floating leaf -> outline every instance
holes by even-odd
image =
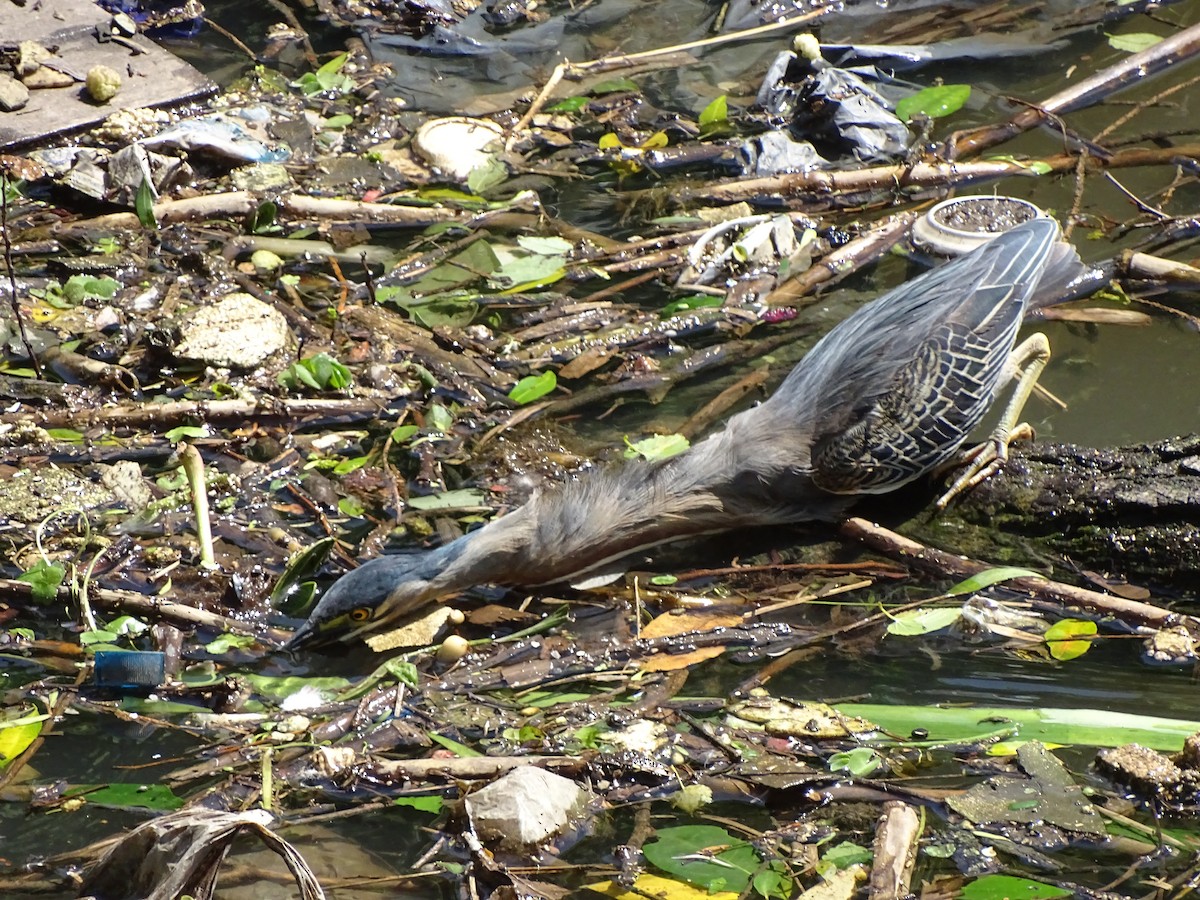
[[[162,811],[177,810],[183,806],[185,800],[175,795],[167,786],[130,783],[113,783],[99,786],[78,785],[64,795],[64,799],[75,797],[84,797],[90,803],[119,808],[143,808]]]
[[[482,506],[485,502],[485,496],[482,491],[475,489],[459,489],[428,496],[410,497],[407,503],[409,508],[420,510],[428,510],[447,509]]]
[[[216,655],[222,655],[236,649],[244,649],[254,645],[256,639],[251,636],[228,633],[223,633],[205,645],[206,652]]]
[[[622,92],[639,92],[638,86],[635,82],[628,78],[622,77],[617,78],[609,79],[598,82],[590,88],[590,93],[594,96],[598,96],[609,93]]]
[[[711,892],[677,880],[650,873],[643,873],[637,876],[632,889],[625,887],[614,881],[603,881],[585,885],[586,889],[619,900],[645,900],[650,897],[666,900],[737,900],[739,893],[730,891],[719,891]]]
[[[557,103],[546,108],[546,112],[577,112],[582,110],[587,106],[589,99],[583,96],[575,96],[567,98]]]
[[[42,721],[48,717],[40,716],[35,720],[30,717],[23,717],[19,720],[12,722],[0,722],[0,772],[4,769],[10,762],[26,750],[41,733]]]
[[[690,444],[687,438],[679,433],[669,435],[657,435],[632,443],[626,436],[625,441],[627,448],[624,452],[625,458],[629,459],[641,457],[649,461],[657,461],[666,459],[676,455],[688,449]]]
[[[444,748],[449,750],[462,758],[471,758],[484,756],[483,754],[459,742],[436,733],[429,733],[428,735],[431,740]]]
[[[970,97],[971,89],[969,85],[951,84],[926,88],[898,102],[895,109],[896,115],[901,121],[910,121],[915,115],[922,114],[931,118],[943,117],[958,111]]]
[[[849,841],[843,841],[822,853],[821,858],[825,863],[830,863],[839,869],[844,870],[856,865],[867,865],[874,859],[871,850]]]
[[[411,808],[423,812],[437,814],[441,812],[444,807],[444,802],[440,796],[421,796],[417,797],[397,797],[392,805]]]
[[[1079,657],[1088,651],[1092,644],[1091,638],[1097,634],[1097,624],[1093,621],[1074,619],[1063,619],[1053,624],[1043,635],[1052,657],[1062,662]]]
[[[664,319],[686,311],[704,308],[719,308],[725,303],[725,297],[699,294],[673,301],[664,306],[659,314]]]
[[[977,592],[995,584],[1010,580],[1029,577],[1042,579],[1046,576],[1031,570],[1018,567],[995,567],[973,575],[955,585],[946,591],[946,596],[956,596]]]
[[[882,759],[878,751],[868,747],[859,747],[849,751],[836,753],[829,758],[828,765],[831,772],[845,771],[857,777],[866,777],[876,772],[882,765]]]
[[[887,627],[887,633],[900,636],[917,636],[931,633],[950,626],[961,618],[961,610],[957,607],[942,607],[940,608],[921,608],[905,611],[892,617]]]
[[[1071,891],[1052,885],[1020,877],[994,874],[985,876],[963,886],[960,896],[966,900],[1010,900],[1015,897],[1024,900],[1050,900],[1071,895]]]
[[[488,157],[486,162],[474,167],[468,175],[467,184],[472,193],[481,195],[490,189],[499,186],[508,178],[508,169],[500,160],[494,157]]]
[[[521,379],[508,394],[509,399],[519,405],[525,405],[550,393],[555,389],[557,382],[555,372],[548,370],[538,375],[530,375]]]
[[[347,678],[331,676],[325,677],[267,676],[244,672],[240,677],[244,678],[259,694],[272,700],[281,701],[302,690],[315,691],[330,701],[338,694],[350,687],[351,683]]]
[[[650,863],[662,871],[710,891],[745,891],[754,875],[764,870],[763,861],[752,845],[735,837],[723,828],[709,825],[693,825],[659,829],[655,840],[644,845],[643,854]],[[767,864],[766,871],[775,872],[777,877],[786,878],[786,870],[778,859]],[[769,896],[777,896],[772,889]]]
[[[1141,52],[1161,42],[1164,38],[1151,33],[1133,33],[1117,35],[1106,33],[1110,47],[1116,50],[1131,53]]]

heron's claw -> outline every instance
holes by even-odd
[[[1026,423],[1019,423],[1010,432],[992,435],[989,439],[968,451],[959,459],[959,464],[964,466],[963,470],[944,494],[935,503],[939,510],[944,509],[959,494],[977,485],[995,473],[1008,458],[1008,447],[1011,442],[1017,440],[1031,440],[1034,435],[1033,429]]]

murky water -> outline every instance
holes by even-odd
[[[956,702],[996,705],[1088,707],[1200,719],[1200,705],[1190,671],[1142,668],[1134,641],[1114,639],[1069,666],[1018,661],[995,650],[954,649],[915,654],[888,638],[880,655],[864,659],[835,653],[793,668],[771,686],[781,693],[804,697],[864,696],[874,702]],[[1101,445],[1151,440],[1200,428],[1200,337],[1180,319],[1163,315],[1144,327],[1046,323],[1055,356],[1043,383],[1069,404],[1064,412],[1033,403],[1028,414],[1043,438]],[[38,781],[94,779],[155,778],[155,768],[136,776],[114,767],[124,763],[144,763],[153,755],[186,757],[195,749],[190,739],[86,714],[72,718],[63,736],[51,736],[37,758]],[[394,89],[417,105],[446,110],[471,107],[473,98],[501,95],[544,78],[557,52],[521,49],[518,31],[510,52],[466,60],[420,54],[405,57]],[[605,0],[574,21],[556,51],[578,60],[618,48],[634,51],[703,36],[710,7],[681,0],[650,5]],[[995,93],[1040,98],[1060,87],[1068,61],[1080,59],[1082,68],[1105,65],[1117,57],[1098,30],[1073,37],[1066,48],[1028,61],[946,65],[920,76],[923,81],[934,75],[991,88]],[[774,38],[711,52],[700,66],[650,76],[657,102],[695,110],[721,92],[744,96],[753,92],[753,80],[784,41]],[[0,847],[14,861],[77,846],[137,821],[134,815],[87,808],[83,813],[27,816],[20,804],[0,804]],[[890,262],[874,273],[864,273],[822,299],[810,314],[814,321],[836,321],[843,309],[894,284],[906,274],[906,266]],[[602,425],[616,436],[656,418],[672,429],[672,407],[692,409],[720,388],[713,383],[681,387],[663,410],[641,406]],[[1071,207],[1073,181],[1030,178],[1006,182],[999,188],[1060,212]],[[207,33],[187,56],[221,78],[242,68],[242,59],[219,38]],[[1119,220],[1131,216],[1128,200],[1116,189],[1089,189],[1087,214]],[[1148,111],[1137,122],[1137,131],[1193,127],[1187,103]],[[1169,183],[1171,170],[1116,173],[1129,188],[1147,196]],[[1045,129],[1006,145],[1002,151],[1043,156],[1062,142]],[[1071,120],[1085,133],[1097,132],[1127,107],[1091,111]],[[1074,237],[1086,259],[1109,257],[1128,245],[1087,240],[1081,228]],[[243,29],[244,4],[210,3],[211,13],[228,28]],[[962,115],[963,125],[995,119],[995,109],[980,90],[973,109]],[[1164,9],[1162,16],[1185,23],[1200,21],[1200,0]],[[591,228],[616,221],[604,196],[583,217]],[[1154,299],[1198,313],[1196,297],[1175,293]],[[1118,26],[1121,31],[1164,31],[1159,23],[1136,18]],[[1121,99],[1148,96],[1162,81],[1127,92]],[[1177,82],[1200,73],[1199,63],[1171,76]],[[748,673],[724,665],[718,671],[736,681]],[[781,378],[792,359],[783,351],[776,371]],[[419,836],[406,830],[402,842],[415,846]]]

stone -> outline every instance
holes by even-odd
[[[476,832],[486,840],[497,840],[511,847],[535,845],[563,831],[570,822],[572,816],[582,810],[589,797],[588,793],[571,780],[533,766],[520,766],[489,785],[470,795],[465,802],[467,813]]]
[[[285,317],[272,307],[248,294],[239,292],[229,294],[212,305],[199,308],[182,326],[182,339],[175,351],[177,357],[220,367],[250,369],[261,364],[288,345],[290,334]]]
[[[0,73],[0,110],[7,112],[13,112],[21,109],[28,103],[30,95],[28,88],[20,82],[6,74]]]

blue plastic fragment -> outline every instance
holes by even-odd
[[[155,651],[126,651],[108,650],[95,652],[94,659],[93,679],[96,686],[105,688],[128,689],[140,689],[158,687],[165,679],[166,662],[164,653]]]

